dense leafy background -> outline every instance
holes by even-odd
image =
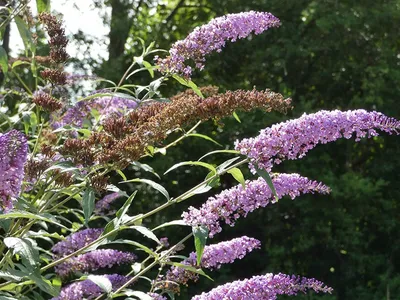
[[[148,41],[156,40],[160,47],[167,48],[176,40],[182,38],[194,27],[222,14],[251,10],[270,11],[282,20],[282,27],[227,46],[222,53],[210,57],[205,71],[193,78],[198,84],[217,84],[221,90],[243,88],[271,89],[293,98],[294,110],[286,116],[266,115],[259,112],[240,114],[241,124],[232,119],[224,120],[225,127],[211,122],[202,126],[199,131],[208,133],[226,147],[231,147],[236,138],[256,135],[258,130],[278,121],[323,109],[347,109],[362,108],[379,111],[394,117],[400,117],[400,108],[397,103],[400,92],[400,33],[396,25],[400,20],[400,1],[354,1],[348,0],[298,1],[270,1],[210,0],[206,1],[170,1],[158,5],[152,2],[140,1],[140,8],[118,13],[132,14],[130,36],[140,36]],[[399,186],[400,146],[395,137],[385,136],[357,143],[346,141],[320,146],[299,162],[284,162],[276,171],[295,172],[323,181],[334,189],[330,197],[306,196],[294,201],[285,198],[279,204],[256,212],[232,228],[228,228],[214,240],[221,240],[245,234],[261,239],[264,248],[240,262],[214,273],[215,282],[220,283],[258,273],[273,272],[295,273],[319,278],[335,288],[335,296],[324,296],[323,299],[395,299],[400,293],[400,252],[398,227],[400,190]],[[176,161],[196,159],[213,148],[212,144],[193,139],[182,144],[166,157],[158,157],[156,171],[164,171]],[[136,41],[128,39],[132,44],[123,51],[110,43],[110,60],[101,64],[97,71],[101,75],[116,80],[135,52]],[[176,196],[205,175],[196,169],[191,169],[184,173],[174,172],[162,180]],[[124,18],[111,18],[111,40],[113,35],[123,37],[121,27]],[[138,211],[157,201],[157,196],[150,194],[137,204]],[[189,288],[189,294],[212,287],[214,283],[203,281]],[[127,0],[103,2],[117,10],[120,4],[130,6]],[[162,218],[178,217],[182,211],[175,209]],[[233,180],[226,175],[223,179],[223,187],[233,185]],[[205,198],[201,196],[191,201],[190,205],[198,205]],[[109,69],[110,64],[120,64],[120,68]],[[182,292],[182,299],[187,298],[186,292]],[[315,296],[303,296],[309,300]],[[154,222],[163,221],[155,217]]]

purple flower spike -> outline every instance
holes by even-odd
[[[82,127],[85,120],[88,119],[88,120],[92,119],[91,110],[97,110],[100,115],[105,118],[112,115],[121,116],[126,112],[132,109],[134,109],[138,106],[138,102],[130,99],[113,96],[103,96],[84,101],[78,102],[73,106],[68,109],[61,117],[55,118],[52,119],[52,127],[56,129],[57,128],[67,125],[71,125],[80,128]],[[97,93],[111,93],[108,91],[103,91],[101,90]]]
[[[93,271],[97,270],[101,268],[110,268],[115,265],[119,265],[132,262],[137,258],[134,254],[111,249],[102,249],[100,250],[95,250],[69,259],[63,263],[55,267],[55,271],[59,276],[64,277],[72,273],[79,272],[86,272]]]
[[[318,144],[325,144],[336,140],[343,137],[349,139],[355,134],[357,142],[360,138],[378,136],[376,129],[389,133],[394,133],[399,134],[400,125],[400,121],[386,116],[378,112],[368,112],[362,109],[357,110],[343,112],[338,110],[330,111],[320,111],[314,114],[305,114],[299,118],[274,125],[261,131],[257,137],[236,141],[234,148],[251,159],[251,167],[254,172],[254,165],[271,172],[272,165],[277,164],[286,159],[296,159],[304,157],[309,150],[313,148]]]
[[[54,245],[51,250],[56,258],[59,258],[71,254],[77,250],[82,248],[94,241],[103,233],[103,229],[97,228],[89,228],[91,229],[86,229],[72,234],[67,237],[64,241],[61,241]]]
[[[151,296],[153,300],[167,300],[169,299],[159,294],[155,293],[147,293],[148,296],[149,294],[150,298]]]
[[[64,287],[61,291],[59,296],[51,299],[54,300],[76,300],[89,299],[93,299],[101,295],[103,291],[100,287],[90,280],[88,279],[80,282],[75,282]],[[111,275],[104,275],[111,282],[113,291],[114,291],[124,285],[130,278],[128,277],[116,274]]]
[[[7,212],[13,208],[13,200],[20,194],[22,181],[24,177],[24,163],[26,162],[28,149],[27,140],[26,136],[17,130],[12,130],[7,133],[0,135],[0,212]]]
[[[114,201],[122,196],[121,193],[117,192],[115,192],[108,195],[107,195],[97,202],[95,206],[95,213],[99,215],[105,215],[107,211],[109,211],[111,203],[115,202]]]
[[[241,216],[245,217],[251,212],[258,208],[266,206],[271,203],[275,203],[274,196],[264,179],[260,178],[252,181],[246,181],[246,187],[244,190],[241,184],[229,189],[225,190],[214,197],[210,197],[199,209],[193,207],[189,207],[189,211],[182,214],[183,219],[187,225],[194,226],[200,225],[205,226],[209,229],[209,236],[212,237],[222,230],[220,222],[224,220],[226,224],[234,226],[236,220]],[[310,180],[297,174],[277,174],[272,180],[279,199],[285,195],[289,195],[293,199],[301,194],[318,192],[324,194],[330,191],[328,187],[318,182]]]
[[[218,300],[222,299],[239,300],[273,300],[277,299],[277,295],[295,295],[300,292],[305,292],[308,290],[313,290],[316,292],[330,293],[334,290],[327,286],[322,282],[312,279],[282,274],[268,274],[261,276],[255,276],[250,279],[246,279],[241,281],[236,281],[219,286],[206,293],[193,297],[192,300]]]
[[[256,239],[245,236],[233,239],[229,241],[226,241],[211,245],[205,246],[200,266],[203,268],[211,269],[218,268],[223,264],[233,263],[237,259],[241,259],[248,253],[260,247],[261,243]],[[198,275],[183,268],[173,266],[170,271],[167,272],[166,276],[166,280],[175,282],[181,284],[185,284],[190,280],[197,280]],[[197,256],[195,252],[192,252],[188,258],[181,263],[196,267],[197,265]]]
[[[186,60],[192,59],[200,70],[204,69],[205,56],[215,51],[220,52],[225,45],[226,41],[234,42],[238,39],[245,38],[253,32],[259,34],[272,27],[278,27],[280,24],[280,20],[268,12],[260,12],[250,11],[234,14],[230,14],[211,20],[208,24],[198,27],[183,40],[178,41],[174,43],[169,51],[170,55],[164,59],[158,59],[159,70],[164,73],[166,72],[179,74],[184,76],[190,78],[192,71],[190,66],[185,65]]]

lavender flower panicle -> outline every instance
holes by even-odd
[[[100,200],[96,203],[95,208],[95,213],[101,215],[105,215],[110,208],[111,203],[115,201],[117,199],[123,196],[121,193],[117,192],[115,192],[105,196]]]
[[[103,249],[99,250],[96,250],[82,254],[67,260],[63,263],[55,267],[56,273],[61,277],[65,277],[72,273],[79,272],[85,272],[98,270],[98,269],[107,267],[110,268],[115,265],[119,265],[132,262],[137,258],[134,254],[111,249]]]
[[[305,292],[311,289],[317,292],[330,293],[334,290],[327,286],[322,282],[312,279],[301,277],[286,275],[281,273],[276,275],[270,273],[265,275],[252,277],[252,278],[239,281],[236,281],[219,286],[206,293],[192,297],[192,300],[218,300],[222,299],[239,300],[273,300],[277,299],[277,295],[295,295],[299,292]]]
[[[58,297],[51,298],[54,300],[74,300],[89,299],[93,299],[101,295],[103,291],[98,285],[88,279],[86,280],[72,283],[64,287],[61,291]],[[128,277],[116,274],[110,275],[103,275],[111,282],[113,291],[114,291],[124,285],[130,278]]]
[[[183,40],[178,41],[173,44],[169,52],[170,54],[167,58],[161,59],[156,56],[157,63],[161,72],[167,72],[179,74],[189,78],[192,72],[192,67],[185,65],[186,60],[193,59],[197,68],[201,70],[204,68],[205,56],[214,51],[220,52],[225,45],[226,41],[234,42],[238,39],[245,38],[253,32],[259,34],[272,27],[276,27],[280,26],[280,20],[268,12],[260,12],[251,11],[234,14],[230,14],[211,20],[208,24],[197,27]]]
[[[77,232],[70,235],[64,240],[59,242],[52,247],[52,251],[54,255],[54,257],[59,258],[71,254],[77,250],[82,248],[94,241],[103,233],[103,229],[99,228],[88,228],[90,229],[85,229]]]
[[[103,97],[94,98],[87,101],[81,101],[77,102],[74,106],[70,107],[63,115],[58,118],[52,118],[52,127],[55,129],[67,125],[71,125],[76,127],[81,128],[85,119],[90,119],[92,118],[91,114],[92,110],[97,110],[102,117],[105,118],[112,115],[121,116],[126,112],[137,107],[138,103],[130,99],[123,98],[114,96],[101,96]]]
[[[27,159],[28,148],[26,136],[17,130],[12,130],[4,134],[0,134],[0,212],[7,212],[13,208],[13,200],[20,194],[22,181],[24,177],[24,165]]]
[[[248,156],[251,160],[250,166],[254,172],[254,166],[270,171],[273,165],[277,164],[286,159],[295,159],[304,157],[309,150],[315,147],[319,143],[323,144],[334,141],[343,137],[349,139],[354,133],[358,142],[360,138],[378,136],[376,129],[389,133],[394,133],[399,134],[400,125],[400,121],[386,116],[378,112],[359,109],[360,110],[347,111],[343,112],[338,110],[330,111],[320,111],[314,114],[305,114],[299,118],[274,125],[261,131],[257,137],[245,139],[235,142],[235,149]]]
[[[247,181],[245,190],[240,184],[224,191],[217,195],[209,198],[199,209],[193,207],[189,207],[189,211],[182,214],[183,219],[187,225],[194,226],[200,225],[205,226],[209,229],[209,236],[212,237],[222,230],[220,223],[223,219],[227,225],[234,226],[236,220],[241,216],[246,217],[248,213],[253,211],[258,208],[267,206],[276,202],[272,193],[268,185],[263,178],[251,181]],[[321,183],[310,180],[297,174],[278,174],[272,180],[279,199],[285,195],[289,195],[293,199],[301,194],[318,192],[324,194],[330,192],[329,188]]]
[[[147,293],[148,296],[149,294],[150,298],[151,296],[153,300],[168,300],[167,298],[159,294],[155,293]]]
[[[218,268],[223,264],[233,263],[237,259],[241,259],[248,253],[261,247],[261,243],[256,239],[245,236],[242,237],[233,239],[229,241],[226,241],[211,245],[205,246],[200,266],[203,268],[211,269]],[[189,280],[197,281],[199,275],[182,268],[172,266],[165,276],[166,280],[186,285]],[[187,259],[181,263],[195,267],[197,266],[197,256],[195,252],[192,252]]]

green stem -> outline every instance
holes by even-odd
[[[31,90],[29,88],[17,73],[13,70],[12,72],[16,77],[18,80],[23,86],[30,95],[32,95],[33,94]]]

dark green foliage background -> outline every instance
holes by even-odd
[[[155,40],[159,47],[168,49],[175,40],[184,38],[194,27],[223,14],[252,10],[269,11],[281,19],[282,27],[227,45],[223,52],[209,57],[205,71],[197,74],[193,79],[198,85],[213,84],[222,89],[271,89],[293,99],[294,110],[287,115],[260,113],[239,113],[242,123],[237,123],[233,118],[225,119],[223,127],[211,121],[201,126],[198,132],[208,134],[226,147],[232,149],[235,139],[257,135],[258,130],[277,122],[323,109],[358,109],[376,110],[394,117],[400,118],[400,107],[397,102],[400,95],[400,5],[400,1],[304,0],[234,0],[168,1],[163,4],[147,1],[112,0],[104,2],[98,0],[98,5],[111,5],[116,13],[111,22],[111,36],[126,40],[130,36],[138,36],[149,42]],[[262,249],[231,265],[212,273],[215,284],[204,278],[181,293],[181,299],[211,288],[217,284],[268,272],[279,272],[304,275],[322,280],[335,289],[333,296],[304,295],[298,299],[399,299],[400,295],[399,190],[400,145],[396,136],[384,136],[358,142],[344,140],[328,145],[320,145],[301,161],[287,161],[274,169],[280,172],[295,172],[324,182],[332,188],[331,196],[304,196],[295,200],[283,199],[276,205],[254,212],[245,219],[241,219],[234,228],[227,228],[210,242],[215,242],[243,235],[254,236],[262,241]],[[169,151],[167,156],[160,155],[148,162],[160,173],[179,161],[195,160],[216,147],[211,143],[190,138]],[[131,46],[128,51],[118,48],[122,41],[110,45],[110,59],[97,65],[98,74],[117,82],[139,48],[136,40],[128,41]],[[162,178],[161,182],[174,197],[198,183],[206,174],[202,169],[188,168],[172,172]],[[199,206],[207,197],[202,195],[153,218],[150,222],[153,227],[165,221],[178,218],[187,205]],[[161,197],[143,186],[132,209],[139,213],[164,201]],[[184,234],[184,229],[165,231],[173,242]],[[220,189],[232,186],[236,182],[225,174]],[[128,34],[121,22],[127,22],[123,14],[133,14]],[[163,89],[166,95],[175,94],[177,85]],[[216,155],[210,162],[222,162],[225,157]],[[128,176],[151,176],[132,172]],[[149,78],[135,77],[136,82]]]

